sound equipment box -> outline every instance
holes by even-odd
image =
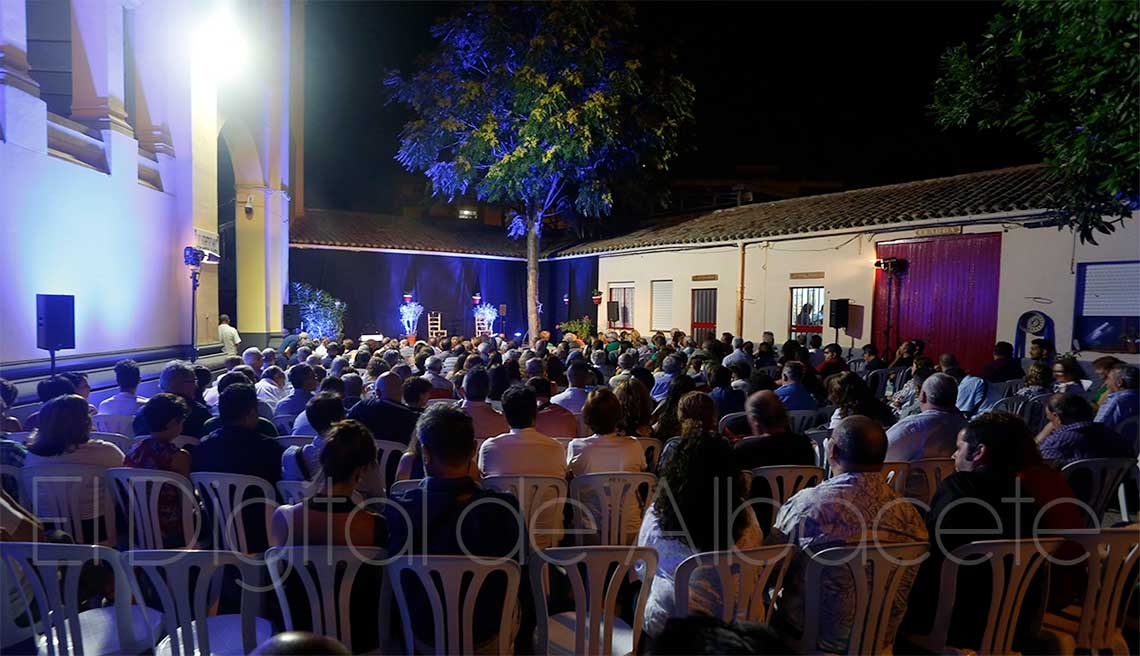
[[[849,324],[849,299],[831,299],[829,306],[829,327],[837,329],[840,328],[847,328]]]
[[[607,320],[612,323],[620,322],[620,306],[618,301],[609,301],[607,304]]]
[[[295,304],[285,304],[283,307],[283,327],[291,331],[300,327],[301,322],[299,305]]]
[[[37,348],[51,351],[75,348],[74,295],[58,295],[36,294],[37,318]]]

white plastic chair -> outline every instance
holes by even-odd
[[[130,436],[134,434],[133,423],[135,417],[128,415],[119,415],[97,414],[92,417],[93,424],[96,430],[100,432],[118,434],[126,436]]]
[[[135,579],[147,581],[162,610],[161,630],[156,636],[166,634],[156,645],[155,656],[246,655],[273,634],[272,622],[258,616],[259,604],[257,589],[261,584],[262,569],[255,563],[237,553],[225,551],[167,550],[139,550],[123,553],[123,565],[135,573]],[[233,582],[235,570],[239,574],[241,594],[240,608],[238,614],[216,614],[221,582]]]
[[[909,461],[908,478],[920,478],[926,485],[926,493],[920,497],[914,497],[925,504],[929,504],[937,488],[943,479],[955,471],[955,466],[953,458],[928,458]]]
[[[627,524],[640,524],[640,517],[643,513],[644,502],[638,498],[643,486],[647,488],[644,497],[645,502],[652,498],[657,479],[652,473],[598,473],[575,477],[570,484],[570,496],[574,501],[574,526],[579,530],[575,536],[579,544],[597,539],[603,545],[629,545],[636,536],[637,530],[627,531]],[[637,522],[631,521],[629,513],[638,513]]]
[[[817,418],[818,411],[814,410],[807,410],[803,411],[792,411],[788,412],[789,431],[801,434],[810,429],[815,427]]]
[[[363,566],[370,563],[378,565],[385,554],[382,549],[319,545],[270,548],[265,555],[265,561],[281,608],[286,630],[293,631],[297,616],[305,609],[291,607],[286,592],[286,583],[291,580],[299,581],[308,599],[312,632],[339,640],[352,652],[351,600],[353,587]],[[385,611],[378,616],[377,627],[388,626],[388,617]],[[388,607],[381,603],[381,608],[386,611]]]
[[[901,496],[905,496],[909,467],[909,462],[888,461],[883,464],[881,471],[885,475],[887,483],[893,488],[895,492]]]
[[[917,569],[929,547],[928,543],[902,543],[828,548],[811,555],[805,564],[804,579],[803,633],[798,643],[800,653],[817,653],[821,619],[824,615],[822,608],[823,577],[836,568],[846,568],[854,587],[854,606],[851,618],[851,631],[848,637],[848,654],[890,654],[895,638],[895,631],[901,618],[892,617],[896,597],[909,571]]]
[[[39,611],[35,625],[38,652],[48,655],[142,653],[154,644],[146,639],[154,635],[160,622],[160,614],[152,609],[130,603],[132,598],[141,598],[132,578],[124,567],[118,552],[108,547],[94,545],[0,542],[0,567],[4,567],[10,580],[24,580],[26,584],[18,587],[23,608],[30,616],[33,603]],[[112,604],[79,611],[86,599],[80,599],[80,572],[87,563],[96,563],[110,567],[114,580],[116,593]]]
[[[284,448],[288,448],[293,446],[302,447],[311,445],[315,436],[286,435],[288,436],[280,436],[275,438],[276,442]]]
[[[773,601],[780,593],[787,564],[794,549],[793,545],[775,545],[759,548],[698,553],[688,557],[679,564],[674,575],[674,617],[684,617],[690,614],[690,586],[698,572],[708,572],[720,592],[721,610],[720,619],[726,622],[745,621],[768,623]]]
[[[637,437],[636,440],[643,446],[646,460],[647,471],[655,471],[657,463],[662,451],[662,442],[658,439],[647,437]]]
[[[276,487],[278,494],[281,499],[283,504],[290,505],[299,503],[309,496],[307,489],[310,483],[307,481],[282,480],[277,483]]]
[[[1047,613],[1044,619],[1044,630],[1056,637],[1062,654],[1072,655],[1077,649],[1095,654],[1106,650],[1115,655],[1126,656],[1129,652],[1122,630],[1125,611],[1131,595],[1125,594],[1126,584],[1135,585],[1137,569],[1140,564],[1140,526],[1134,525],[1103,530],[1098,533],[1079,535],[1067,533],[1064,539],[1081,545],[1087,557],[1087,584],[1081,605],[1064,608],[1058,613]]]
[[[21,502],[22,496],[20,489],[20,468],[12,465],[0,465],[0,488],[7,490],[14,491],[13,497],[17,502]]]
[[[564,450],[568,450],[570,443],[574,438],[552,438],[557,441],[563,446]]]
[[[1127,522],[1133,521],[1128,504],[1127,476],[1124,481],[1118,486],[1118,502],[1122,521]],[[1140,455],[1136,458],[1137,476],[1137,480],[1140,480]]]
[[[111,443],[117,447],[125,454],[133,447],[133,439],[124,434],[101,432],[93,432],[90,433],[90,439],[96,439]]]
[[[1020,415],[1022,407],[1030,400],[1027,397],[1019,395],[1005,397],[999,400],[989,411],[992,412],[1003,412]]]
[[[1118,489],[1127,474],[1137,463],[1132,458],[1095,458],[1074,461],[1062,467],[1061,471],[1078,499],[1090,507],[1097,523],[1103,517],[1112,496]]]
[[[393,482],[388,494],[389,497],[394,497],[407,491],[407,490],[416,488],[420,486],[422,479],[407,479]]]
[[[60,529],[69,533],[77,544],[96,544],[94,529],[101,518],[105,539],[99,544],[114,545],[117,537],[114,504],[104,476],[106,469],[100,466],[89,465],[49,464],[45,465],[26,465],[21,468],[21,495],[28,509],[44,522],[58,524]],[[90,509],[82,502],[89,497],[94,503]]]
[[[278,433],[278,434],[289,435],[292,433],[294,424],[296,420],[297,415],[279,414],[272,417],[272,422]]]
[[[235,517],[235,509],[240,505],[246,506],[260,504],[265,507],[265,535],[269,536],[272,513],[277,506],[275,488],[260,477],[218,472],[196,472],[191,474],[191,481],[204,502],[208,501],[215,537],[220,536],[225,549],[245,553],[250,553],[245,524],[240,511]],[[251,491],[259,492],[260,500],[246,494]]]
[[[396,559],[387,566],[388,580],[398,605],[407,653],[462,654],[475,654],[474,629],[474,609],[479,593],[491,578],[505,578],[505,593],[500,607],[497,599],[493,600],[501,612],[496,653],[503,654],[513,653],[517,601],[521,570],[519,564],[511,559],[493,563],[462,556],[434,556],[414,555]],[[430,609],[433,634],[431,644],[423,644],[424,636],[416,636],[412,622],[412,609],[408,597],[408,586],[413,581],[412,590],[421,590],[428,603],[428,609],[416,608],[417,613]]]
[[[816,453],[818,466],[828,470],[828,465],[824,441],[831,435],[831,430],[826,428],[819,428],[810,430],[804,432],[804,435],[811,439]]]
[[[375,444],[377,451],[377,458],[381,479],[385,491],[390,494],[390,483],[388,479],[389,472],[396,472],[396,466],[408,445],[393,441],[379,440],[375,440]]]
[[[1047,558],[1063,541],[1058,538],[1035,538],[1037,539],[979,541],[960,546],[944,559],[941,567],[937,606],[930,633],[926,635],[908,635],[907,639],[925,650],[943,654],[956,647],[973,650],[979,654],[1013,654],[1012,644],[1024,599],[1034,576]],[[976,567],[988,562],[992,573],[988,615],[984,625],[985,629],[979,645],[951,645],[949,633],[956,597],[959,563],[966,567]],[[984,603],[986,599],[971,598],[960,600],[967,604]]]
[[[727,427],[734,421],[746,416],[746,412],[735,412],[726,414],[719,420],[717,432],[723,436]]]
[[[489,476],[482,480],[482,487],[514,495],[518,501],[524,524],[530,539],[530,544],[538,548],[545,548],[557,545],[563,536],[563,508],[567,496],[568,486],[566,480],[560,477],[538,476]]]
[[[542,654],[556,653],[575,654],[630,654],[635,652],[642,630],[645,606],[653,579],[657,575],[657,551],[651,547],[584,546],[548,549],[532,559],[528,565],[537,621],[536,652]],[[555,568],[568,576],[575,610],[548,616],[547,601],[549,582],[547,567]],[[640,563],[639,572],[642,584],[636,603],[632,624],[627,624],[616,615],[617,597],[622,583],[628,579],[632,568]]]
[[[189,480],[174,472],[141,468],[121,467],[106,470],[106,477],[118,507],[127,518],[128,534],[128,545],[135,549],[164,549],[164,542],[159,515],[160,493],[167,488],[173,489],[180,499],[182,540],[180,544],[168,545],[167,548],[188,547],[196,543],[201,521],[193,488]]]
[[[824,470],[820,467],[788,465],[790,466],[770,466],[751,469],[752,480],[751,487],[755,487],[758,479],[762,479],[766,482],[769,492],[767,496],[774,502],[771,515],[774,521],[781,506],[793,495],[803,489],[817,485],[825,479]],[[752,497],[759,496],[753,492]]]

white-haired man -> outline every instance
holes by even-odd
[[[454,385],[442,374],[443,370],[443,359],[438,356],[430,356],[426,361],[425,365],[426,371],[422,377],[429,381],[435,389],[445,390],[450,394],[454,395]]]
[[[261,350],[255,347],[249,347],[243,351],[242,356],[243,362],[254,370],[255,375],[260,377],[264,360],[263,355]]]

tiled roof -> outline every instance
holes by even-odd
[[[696,216],[688,214],[663,220],[625,235],[581,244],[558,252],[556,256],[581,255],[659,246],[724,242],[849,228],[882,226],[916,220],[966,217],[1021,210],[1046,210],[1052,207],[1052,181],[1044,165],[1023,166],[835,193],[754,204],[707,212]]]
[[[525,258],[525,241],[508,239],[505,228],[480,224],[465,224],[454,220],[414,219],[399,216],[320,209],[306,209],[304,215],[291,222],[290,244],[297,246],[329,246],[350,248],[425,251],[445,253],[520,258]]]

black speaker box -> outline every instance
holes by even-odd
[[[74,295],[56,295],[36,294],[37,314],[37,348],[45,350],[75,349],[74,302]]]
[[[291,331],[300,327],[301,322],[299,305],[295,304],[287,304],[283,306],[283,327],[286,329]]]
[[[849,299],[831,299],[829,306],[829,328],[847,328],[849,324]]]
[[[609,301],[607,304],[607,320],[610,322],[616,322],[620,321],[620,304],[616,301]]]

